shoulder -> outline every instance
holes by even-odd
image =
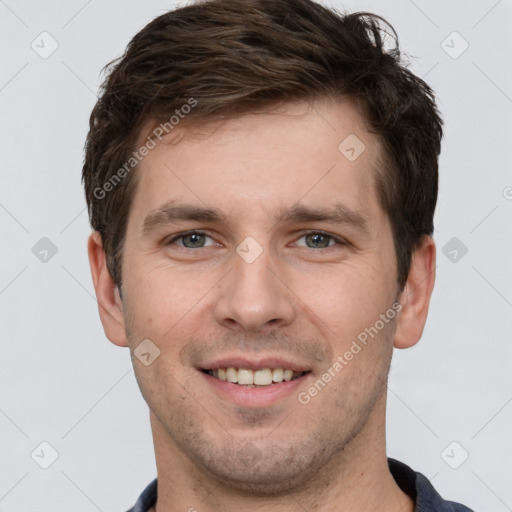
[[[146,512],[156,503],[157,497],[157,479],[155,479],[146,487],[137,500],[134,506],[126,512]]]
[[[415,508],[414,512],[474,512],[473,510],[459,503],[444,500],[434,488],[429,480],[422,474],[415,471],[405,464],[395,459],[388,458],[389,469],[397,484],[402,490],[414,499],[415,503]]]

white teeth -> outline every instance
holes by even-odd
[[[279,383],[285,381],[289,381],[302,376],[304,372],[297,372],[290,369],[276,368],[272,369],[268,368],[264,368],[257,370],[242,368],[229,367],[227,368],[220,368],[207,371],[210,375],[223,381],[251,387],[262,386],[267,386],[273,383]]]
[[[279,383],[277,382],[282,382],[284,377],[284,370],[281,368],[275,368],[272,372],[272,378],[273,382]]]
[[[240,368],[238,371],[238,384],[245,385],[250,385],[254,384],[254,374],[253,370]]]
[[[266,368],[264,369],[258,370],[254,372],[254,381],[253,383],[257,385],[268,385],[272,383],[272,372],[270,369]]]
[[[229,382],[233,383],[237,383],[238,381],[238,373],[237,369],[233,368],[234,367],[230,367],[226,369],[226,380]]]

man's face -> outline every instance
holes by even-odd
[[[133,356],[136,377],[151,411],[156,443],[165,444],[179,462],[236,487],[283,490],[292,487],[338,458],[348,456],[352,445],[374,441],[384,422],[386,380],[391,357],[396,319],[378,322],[392,306],[398,294],[395,256],[390,222],[378,203],[374,177],[381,144],[369,133],[357,109],[349,102],[330,103],[323,101],[310,108],[304,103],[289,104],[278,113],[253,114],[185,132],[177,144],[160,144],[139,164],[139,179],[128,222],[122,271],[123,312],[131,355],[143,340],[151,339],[148,361],[160,350],[159,356],[148,366]],[[221,380],[227,367],[252,370],[258,382],[268,383],[269,374],[278,381],[284,377],[282,370],[293,370],[295,379],[256,387]],[[229,379],[251,379],[251,371],[227,370]],[[363,331],[368,341],[353,350],[353,358],[345,356]],[[366,145],[364,151],[356,158],[363,146],[354,146],[354,134]]]

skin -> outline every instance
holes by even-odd
[[[140,163],[137,187],[129,215],[122,270],[122,298],[112,280],[98,233],[92,232],[88,244],[92,275],[106,337],[116,345],[129,347],[141,392],[149,406],[159,480],[157,511],[297,511],[353,511],[413,512],[413,501],[398,488],[387,466],[385,439],[386,384],[393,347],[408,348],[421,338],[435,277],[435,244],[428,236],[415,252],[406,288],[398,290],[396,262],[390,221],[377,200],[374,175],[383,151],[378,137],[370,133],[355,103],[323,99],[314,103],[288,103],[275,110],[197,126],[177,127],[172,138],[159,145]],[[403,308],[308,404],[300,403],[295,392],[264,408],[237,404],[218,394],[197,368],[208,359],[223,355],[278,356],[302,362],[311,370],[298,390],[306,391],[347,351],[358,334],[376,323],[398,298]],[[221,210],[227,222],[180,220],[143,234],[143,219],[168,200]],[[334,221],[276,222],[277,212],[299,204],[309,208],[327,208],[337,201],[366,218],[367,230]],[[365,151],[352,163],[337,148],[349,134],[355,134],[365,143]],[[147,337],[160,349],[160,356],[146,367],[132,353]],[[235,250],[248,235],[254,238],[262,249],[260,257],[248,264]],[[319,230],[333,236],[320,248],[306,232],[313,235]],[[206,237],[169,240],[188,229],[202,231]]]

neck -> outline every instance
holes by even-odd
[[[158,501],[155,512],[176,512],[180,511],[205,512],[235,511],[240,512],[268,511],[277,512],[295,512],[298,508],[314,512],[407,512],[414,512],[414,501],[399,488],[389,470],[385,448],[385,397],[372,413],[362,431],[345,446],[319,471],[291,491],[277,495],[252,494],[227,485],[196,465],[177,448],[156,417],[151,416],[158,474]]]

